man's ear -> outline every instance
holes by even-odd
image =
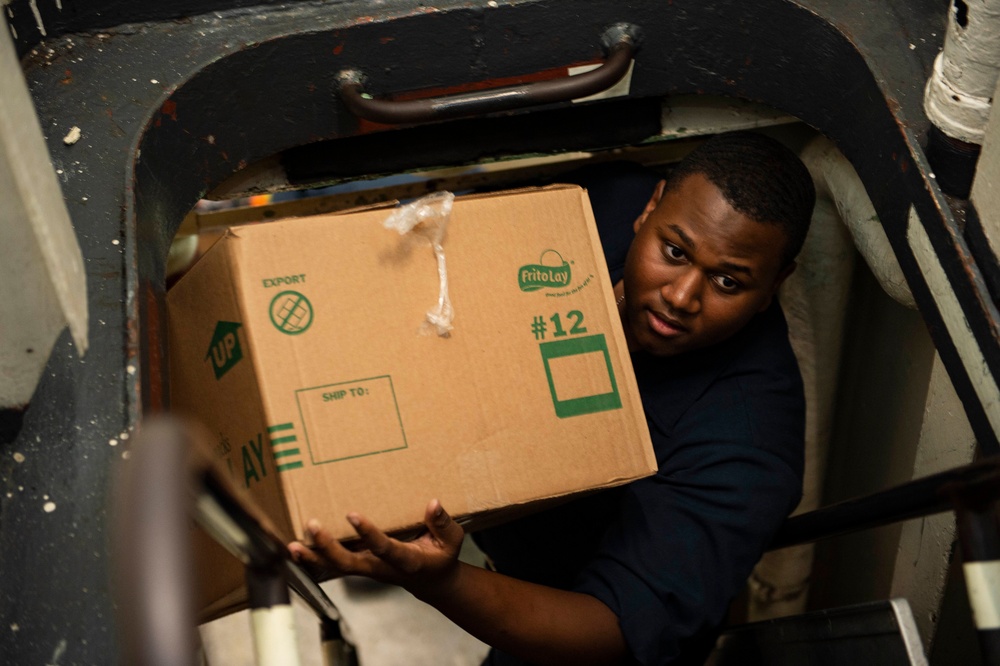
[[[797,263],[793,260],[777,274],[768,297],[758,311],[761,312],[768,308],[773,300],[783,282],[793,273],[797,267]]]
[[[634,221],[633,228],[634,232],[637,232],[648,217],[657,206],[665,193],[666,180],[660,180],[657,184],[650,198],[639,217]]]

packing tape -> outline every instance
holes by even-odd
[[[442,191],[425,196],[394,210],[383,223],[386,228],[395,230],[402,236],[415,230],[430,241],[436,257],[439,280],[439,296],[435,308],[426,312],[426,322],[432,326],[439,336],[447,337],[453,327],[454,312],[449,298],[447,272],[443,242],[455,197],[452,192]]]

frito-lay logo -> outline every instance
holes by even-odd
[[[557,251],[549,249],[543,252],[537,264],[530,264],[523,266],[519,269],[518,282],[520,290],[527,292],[534,291],[544,288],[563,288],[570,284],[571,276],[571,270],[570,266]]]
[[[237,331],[242,326],[239,322],[218,321],[205,360],[211,360],[215,378],[220,379],[243,358],[239,337]]]

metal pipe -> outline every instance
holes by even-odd
[[[927,157],[935,171],[939,185],[947,193],[964,198],[968,198],[992,105],[992,98],[1000,72],[1000,0],[952,0],[943,49],[935,60],[932,73],[925,87],[924,109],[934,126],[928,134]]]
[[[375,99],[363,90],[363,74],[355,70],[345,70],[338,74],[340,96],[349,110],[357,116],[370,121],[388,124],[412,124],[488,114],[583,98],[603,91],[615,85],[627,73],[636,49],[633,26],[615,25],[605,33],[604,40],[608,47],[608,59],[596,69],[580,74],[559,79],[433,98],[401,101]]]
[[[990,457],[968,465],[913,481],[870,495],[842,502],[788,519],[768,548],[774,550],[902,521],[912,518],[952,510],[951,498],[957,490],[964,493],[979,492],[994,498],[1000,495],[1000,457]]]
[[[865,187],[850,161],[844,156],[830,139],[820,136],[809,143],[800,154],[802,161],[809,169],[815,183],[818,198],[826,198],[833,202],[841,219],[848,229],[858,250],[885,292],[897,302],[911,309],[916,309],[916,303],[907,283],[901,267],[889,242],[888,237]]]
[[[952,0],[943,49],[935,60],[932,74],[926,85],[924,106],[930,120],[948,136],[967,143],[982,144],[992,104],[992,98],[1000,72],[1000,0]]]
[[[224,476],[213,469],[200,449],[198,435],[173,418],[147,418],[120,473],[117,492],[115,550],[117,569],[123,573],[116,587],[126,663],[144,666],[189,666],[195,663],[194,559],[190,539],[190,515],[223,546],[246,565],[251,607],[260,611],[254,623],[261,664],[297,664],[297,647],[289,653],[292,623],[288,587],[294,589],[320,618],[326,652],[336,657],[328,666],[355,666],[356,649],[344,635],[340,613],[318,584],[290,559],[285,543],[267,528],[265,519],[228,488]]]
[[[193,560],[190,544],[189,508],[191,495],[187,465],[188,442],[185,433],[170,421],[150,420],[145,425],[119,472],[116,512],[116,538],[112,546],[119,576],[114,582],[124,655],[123,663],[141,666],[190,666],[195,663],[196,647]]]
[[[258,666],[299,666],[300,662],[295,632],[295,623],[287,585],[283,577],[281,569],[276,560],[272,566],[264,567],[251,566],[246,568],[246,576],[250,607],[251,621],[255,653]]]

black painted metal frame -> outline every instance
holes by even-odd
[[[63,35],[30,51],[23,64],[87,265],[91,351],[79,360],[66,334],[60,339],[15,439],[2,443],[0,510],[0,630],[12,632],[0,642],[0,663],[35,663],[61,649],[67,663],[114,663],[117,653],[110,608],[106,510],[110,469],[122,452],[119,444],[147,412],[164,408],[166,361],[163,339],[164,264],[171,237],[194,202],[241,167],[295,147],[328,140],[330,162],[349,162],[352,155],[337,150],[337,141],[390,136],[396,129],[360,122],[334,96],[336,72],[349,67],[363,70],[375,95],[466,86],[602,58],[600,37],[609,26],[626,22],[642,30],[629,96],[636,105],[678,93],[720,94],[758,101],[792,114],[831,137],[858,169],[984,452],[996,453],[999,441],[981,392],[1000,375],[999,315],[978,262],[993,258],[978,239],[975,254],[929,172],[920,142],[927,126],[920,104],[923,84],[943,35],[944,11],[938,0],[756,0],[624,0],[525,0],[425,3],[389,0],[373,9],[371,2],[268,3],[175,21],[156,21],[153,15],[123,14],[142,23]],[[551,113],[608,115],[575,134],[545,121],[547,110],[523,116],[528,133],[534,121],[539,142],[560,135],[559,150],[612,146],[617,102],[556,106]],[[921,273],[907,235],[911,207],[932,245],[946,280],[934,284]],[[952,293],[969,327],[966,342],[952,340],[941,307]],[[441,147],[450,162],[496,156],[471,140],[467,145]],[[395,161],[407,147],[383,141],[368,165]],[[60,138],[75,124],[84,136],[71,147]],[[45,498],[57,503],[51,514],[39,510]]]

